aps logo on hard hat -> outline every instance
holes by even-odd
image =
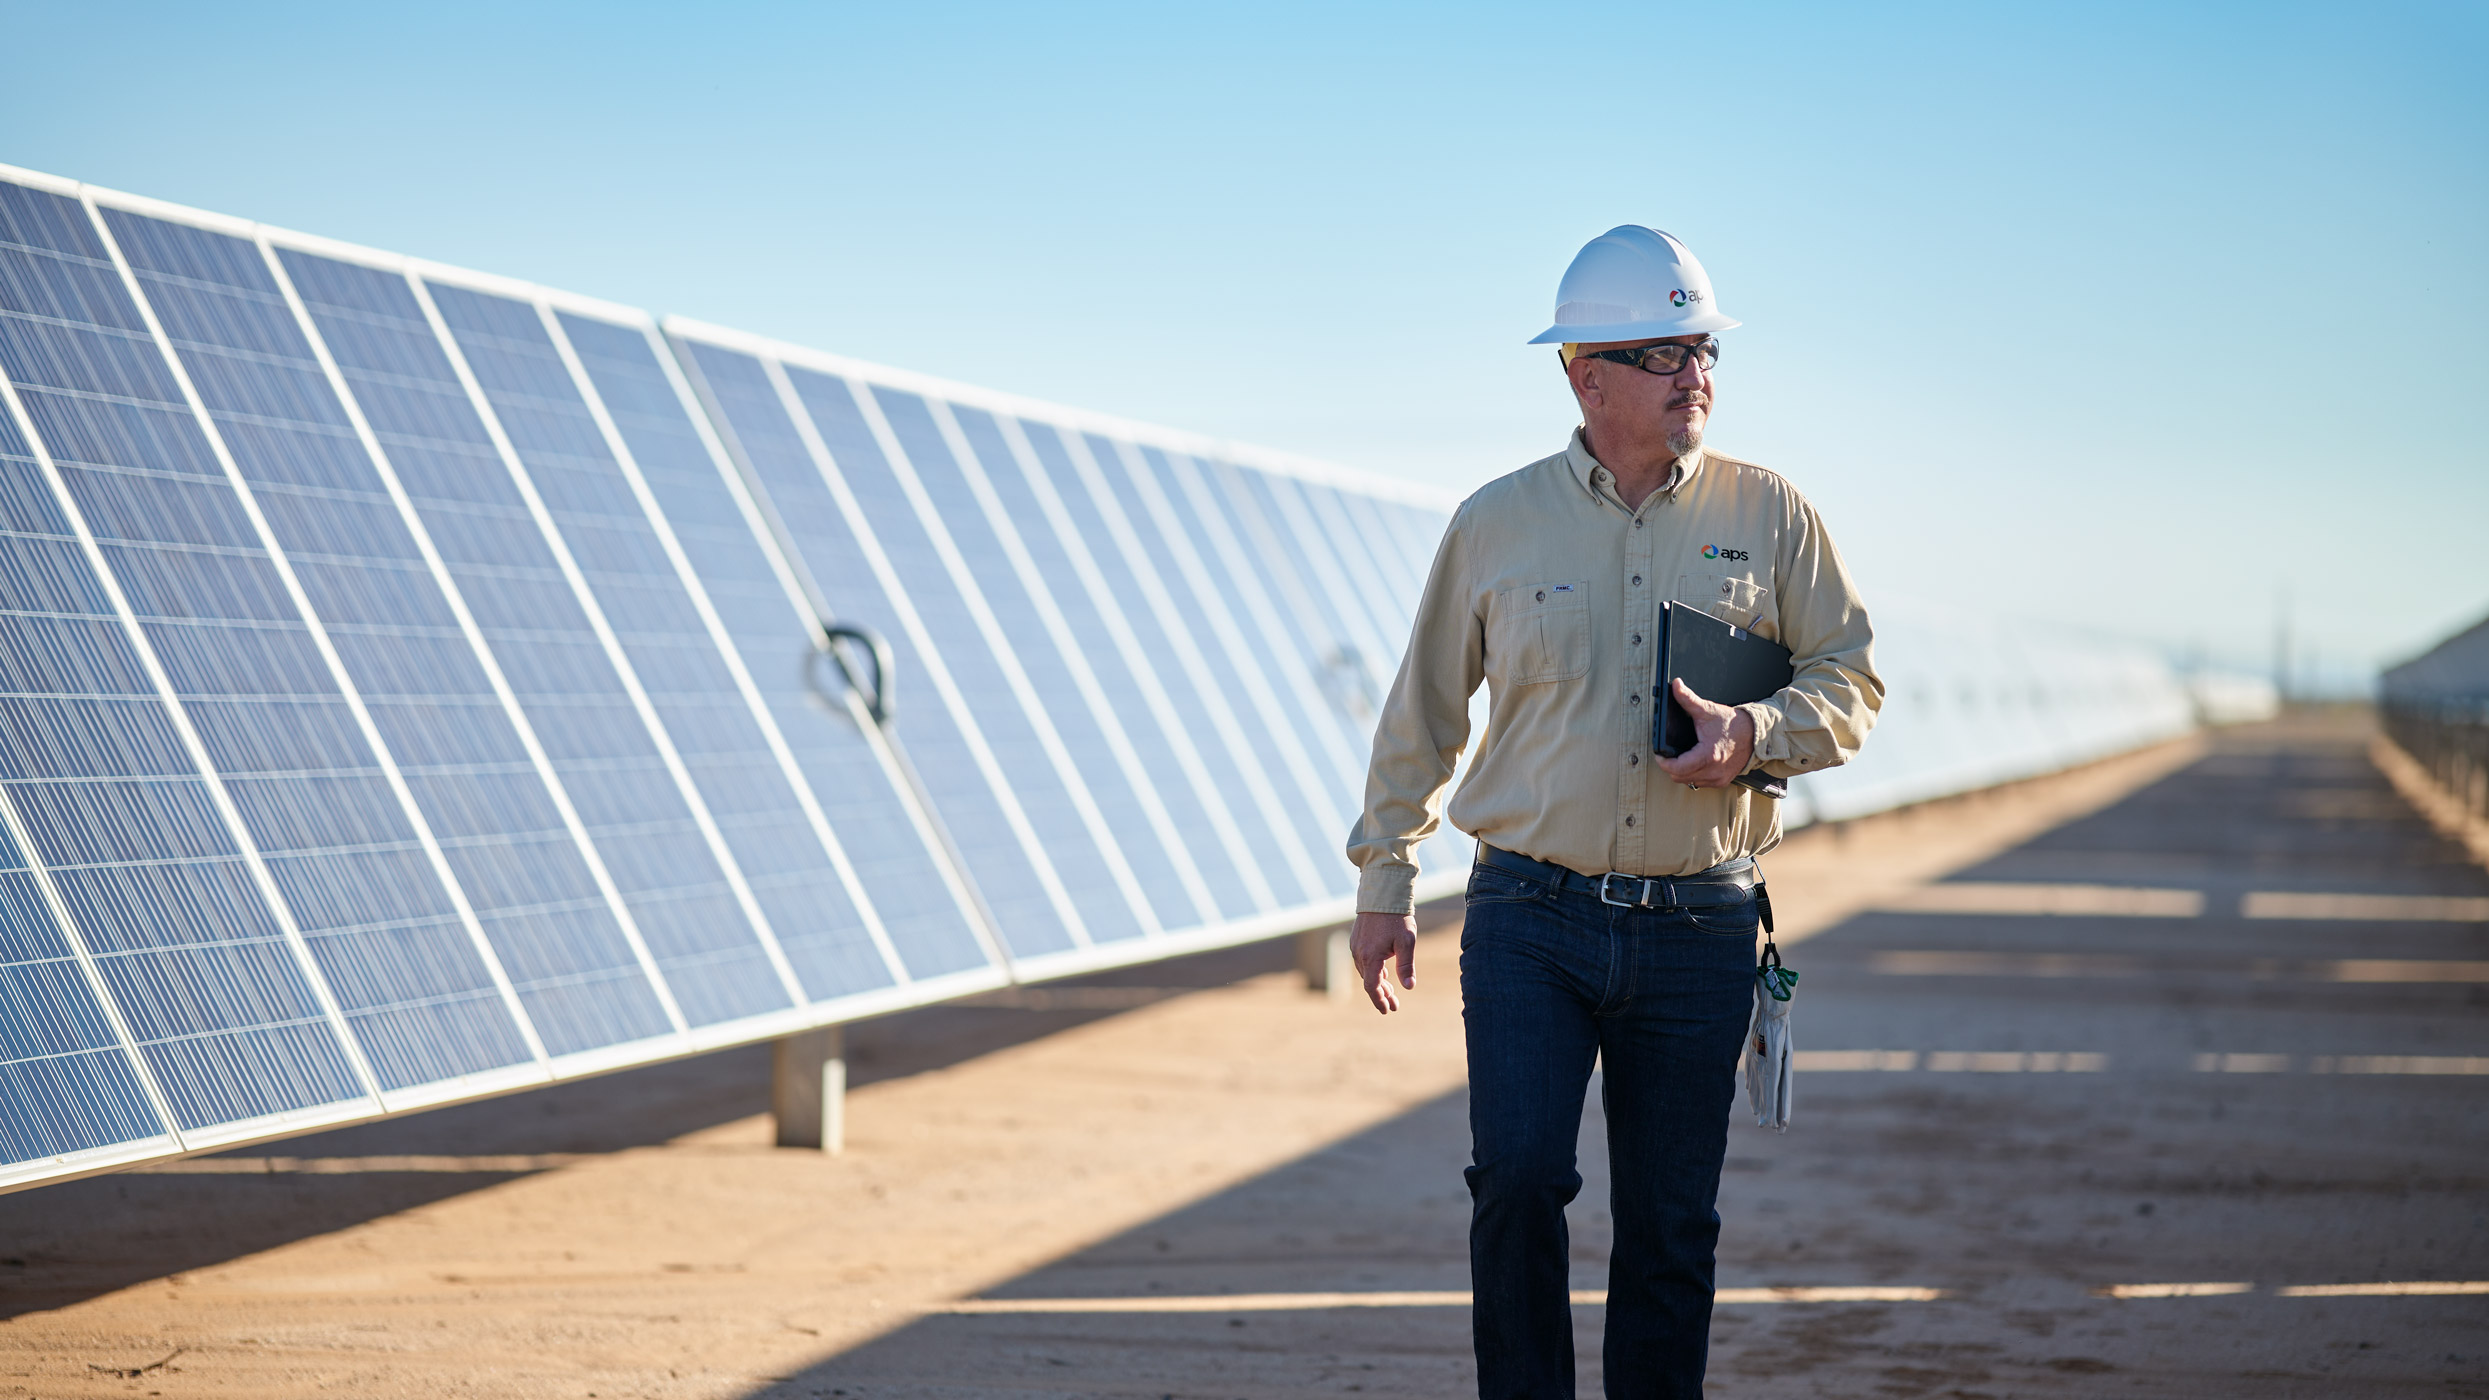
[[[1673,289],[1670,294],[1670,302],[1672,306],[1683,307],[1692,302],[1700,302],[1706,299],[1701,289]]]

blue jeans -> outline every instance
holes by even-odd
[[[1611,1168],[1613,1228],[1603,1359],[1607,1396],[1699,1399],[1706,1364],[1719,1219],[1715,1208],[1738,1058],[1751,1012],[1757,912],[1754,901],[1697,909],[1623,909],[1493,867],[1473,868],[1462,940],[1461,979],[1470,1081],[1473,1325],[1482,1400],[1570,1400],[1575,1391],[1565,1209],[1581,1188],[1575,1150],[1589,1075],[1600,1062]]]

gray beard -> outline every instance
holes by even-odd
[[[1666,444],[1671,453],[1680,459],[1700,447],[1703,440],[1703,433],[1699,427],[1689,427],[1669,436]]]

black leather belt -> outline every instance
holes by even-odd
[[[1711,907],[1746,903],[1760,882],[1753,858],[1737,858],[1694,874],[1668,877],[1641,877],[1612,872],[1601,876],[1586,876],[1565,867],[1500,849],[1482,841],[1477,844],[1477,863],[1572,892],[1593,896],[1606,904],[1622,907],[1653,908]]]

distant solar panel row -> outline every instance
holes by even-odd
[[[979,989],[1308,927],[1344,916],[1353,879],[1338,850],[1357,801],[1370,722],[1445,513],[1413,498],[1210,443],[899,374],[739,335],[0,168],[0,1189],[769,1036]],[[820,653],[828,621],[878,630],[896,661],[889,725]],[[1460,879],[1465,851],[1431,851],[1432,885]]]

